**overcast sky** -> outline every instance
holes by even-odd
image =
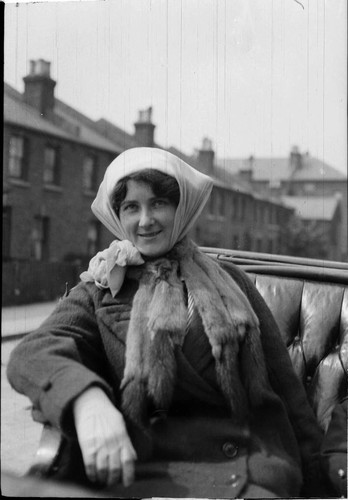
[[[201,145],[203,137],[210,137],[218,157],[287,156],[293,144],[344,172],[347,168],[347,0],[115,0],[93,1],[84,0],[76,2],[5,3],[5,81],[23,92],[23,78],[29,71],[29,60],[42,58],[51,62],[51,75],[57,81],[56,96],[93,119],[104,117],[131,133],[140,109],[153,106],[153,121],[156,125],[155,139],[162,146],[175,146],[189,154]]]

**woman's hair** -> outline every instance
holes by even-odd
[[[129,180],[131,180],[144,183],[150,186],[155,196],[162,198],[166,198],[176,207],[178,206],[180,198],[180,191],[179,186],[175,178],[155,169],[145,169],[126,176],[117,183],[112,194],[111,201],[112,207],[116,214],[119,215],[120,205],[127,195],[127,184]]]

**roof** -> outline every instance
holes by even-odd
[[[114,124],[103,118],[95,122],[95,125],[101,134],[116,144],[123,150],[139,146],[134,137]]]
[[[36,131],[48,133],[62,138],[69,139],[69,135],[63,130],[41,117],[40,112],[22,101],[22,95],[5,83],[4,86],[4,122],[32,129]]]
[[[135,136],[130,134],[116,125],[103,118],[95,122],[95,125],[102,135],[106,137],[114,143],[118,145],[123,150],[140,146],[135,137]],[[152,147],[163,149],[159,144],[154,143]]]
[[[121,151],[120,147],[116,145],[96,130],[95,122],[57,99],[55,99],[55,106],[54,111],[49,118],[42,117],[39,111],[23,101],[23,95],[6,83],[4,85],[4,123],[8,123],[57,137],[86,145],[116,154]]]
[[[282,199],[269,196],[263,196],[253,190],[249,183],[243,181],[237,176],[226,170],[226,169],[215,164],[213,169],[213,173],[209,175],[213,181],[214,185],[223,189],[240,193],[251,196],[255,199],[266,202],[278,205],[279,206],[284,206]],[[174,154],[193,167],[200,171],[199,162],[197,156],[189,156],[174,147],[169,147],[168,151]]]
[[[282,199],[284,203],[294,209],[295,209],[296,214],[305,220],[332,221],[338,206],[340,205],[340,198],[335,196],[330,197],[298,196],[283,196]]]
[[[236,178],[236,176],[230,175],[226,177],[225,175],[221,175],[220,169],[214,165],[213,173],[209,173],[209,177],[213,180],[214,185],[228,190],[240,191],[246,194],[251,194],[251,190],[250,186],[243,186],[239,179]],[[177,156],[194,168],[200,171],[199,161],[197,156],[189,156],[174,147],[169,147],[168,151]]]
[[[345,180],[348,178],[343,173],[307,153],[302,155],[302,167],[299,169],[291,176],[291,170],[289,160],[289,158],[253,158],[252,160],[244,158],[242,159],[223,159],[217,160],[217,165],[229,172],[236,174],[241,170],[247,170],[252,168],[254,181],[282,181],[289,180],[290,175],[293,181],[326,181]]]

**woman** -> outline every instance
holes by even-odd
[[[118,496],[231,497],[278,497],[298,496],[304,487],[317,482],[318,458],[321,434],[300,382],[292,371],[291,363],[271,314],[253,285],[242,271],[233,267],[230,275],[203,253],[186,237],[203,208],[212,190],[212,180],[166,151],[149,148],[134,148],[123,153],[109,166],[92,207],[94,213],[116,238],[109,248],[95,256],[78,284],[37,331],[27,336],[14,351],[8,367],[9,379],[14,388],[32,399],[34,419],[54,425],[71,441],[78,441],[88,481],[106,485]]]

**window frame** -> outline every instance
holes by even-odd
[[[102,228],[100,221],[99,221],[95,219],[91,219],[93,220],[89,220],[87,228],[87,256],[92,257],[96,254],[100,246],[101,236],[101,226]],[[96,236],[94,240],[90,238],[91,231],[95,231]]]
[[[87,153],[84,157],[82,171],[82,184],[84,192],[96,192],[97,188],[97,170],[98,168],[97,155],[93,153]],[[92,169],[90,173],[89,172],[89,177],[90,183],[87,184],[85,181],[86,179],[86,161],[88,160],[92,160]]]
[[[44,185],[49,186],[61,186],[60,160],[60,150],[59,146],[48,144],[46,144],[44,148],[43,174],[43,179]],[[47,164],[46,157],[46,153],[49,151],[53,151],[55,154],[54,159],[54,163],[52,166]],[[48,172],[47,166],[50,166],[50,171],[52,167],[53,179],[51,180],[46,179],[46,172]]]
[[[3,214],[2,237],[2,244],[3,260],[5,261],[11,259],[11,248],[12,226],[12,207],[8,205],[3,205]]]
[[[20,133],[12,133],[10,136],[9,146],[8,153],[8,174],[11,179],[16,179],[20,180],[27,181],[28,177],[28,157],[27,159],[28,151],[28,138]],[[11,142],[13,139],[17,140],[21,140],[22,150],[21,155],[16,155],[12,154]],[[14,173],[12,167],[11,169],[12,159],[15,163],[17,159],[18,165],[14,165],[19,168],[19,173],[17,174]]]

